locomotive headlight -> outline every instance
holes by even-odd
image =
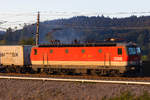
[[[135,67],[131,67],[131,70],[135,70]]]
[[[143,62],[144,61],[140,60],[140,66],[142,66]]]

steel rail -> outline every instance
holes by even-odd
[[[48,81],[57,81],[72,82],[80,82],[85,83],[83,82],[87,83],[85,82],[90,83],[109,83],[113,84],[111,83],[116,84],[125,84],[140,85],[150,85],[150,82],[143,82],[129,81],[115,81],[103,80],[99,80],[85,79],[71,79],[57,78],[44,78],[30,77],[22,77],[8,76],[0,76],[0,79],[8,79],[23,80],[33,80]]]

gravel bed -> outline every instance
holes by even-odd
[[[144,94],[142,93],[145,91],[146,91],[150,93],[150,86],[142,85],[125,85],[115,84],[89,83],[70,82],[64,82],[46,81],[41,81],[23,80],[16,80],[0,79],[0,100],[99,100],[103,97],[109,98],[114,96],[118,96],[122,93],[126,91],[131,91],[131,93],[138,95]]]

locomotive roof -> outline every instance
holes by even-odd
[[[46,44],[44,44],[37,46],[40,47],[91,47],[104,46],[126,46],[130,44],[124,43],[87,43],[85,44],[48,44],[50,45]]]

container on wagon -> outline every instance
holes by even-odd
[[[4,46],[0,46],[0,64],[4,66],[8,66],[12,65],[19,66],[26,66],[31,64],[30,58],[30,54],[31,48],[33,46],[27,45],[2,45]]]

